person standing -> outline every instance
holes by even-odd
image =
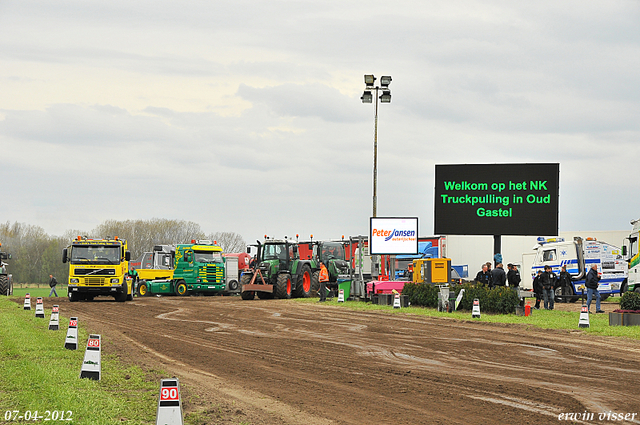
[[[594,263],[588,273],[585,281],[585,285],[587,289],[587,309],[590,310],[590,306],[592,299],[595,294],[596,297],[596,313],[604,313],[600,306],[601,298],[598,289],[599,282],[601,278],[598,274],[597,268],[597,264]]]
[[[512,288],[517,291],[519,290],[519,287],[521,280],[520,274],[516,266],[510,263],[508,265],[507,279],[510,288]]]
[[[534,309],[539,310],[540,308],[540,302],[542,298],[542,296],[543,290],[541,276],[542,278],[542,270],[538,270],[536,276],[533,280],[533,289],[534,293],[536,296],[536,302],[534,308]]]
[[[556,275],[552,271],[550,266],[546,265],[544,268],[545,270],[542,274],[541,279],[543,290],[544,308],[550,310],[554,309],[555,288],[555,284],[557,279]]]
[[[486,286],[491,287],[491,274],[488,270],[488,268],[487,264],[483,264],[482,266],[482,270],[477,273],[475,280],[485,285]]]
[[[491,275],[492,284],[494,287],[498,287],[498,286],[502,287],[506,286],[506,275],[503,268],[503,264],[502,263],[498,263],[495,268],[495,269],[492,270]]]
[[[561,288],[561,293],[563,297],[562,300],[563,302],[567,302],[569,298],[563,298],[568,297],[573,295],[572,282],[570,273],[568,273],[566,269],[566,265],[563,265],[560,272],[559,276],[558,287]]]
[[[51,294],[55,294],[55,297],[58,297],[58,295],[56,291],[56,286],[58,283],[55,277],[54,278],[52,274],[50,274],[49,287],[50,285],[51,289],[49,296],[50,297],[53,295]]]
[[[323,262],[320,262],[320,272],[319,276],[320,288],[320,298],[319,302],[324,302],[326,301],[327,291],[327,283],[329,280],[329,276],[328,271],[326,267]]]

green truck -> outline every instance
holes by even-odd
[[[139,265],[136,262],[133,273],[137,278],[137,295],[144,296],[155,294],[174,294],[180,296],[191,294],[218,294],[238,287],[238,266],[236,257],[225,258],[221,247],[207,240],[192,241],[188,244],[179,244],[174,247],[167,245],[159,245],[155,247],[153,253],[144,253]]]

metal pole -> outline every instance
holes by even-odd
[[[374,157],[373,180],[373,217],[377,217],[377,140],[378,118],[378,87],[375,87],[375,108],[374,131]]]

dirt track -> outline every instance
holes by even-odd
[[[102,333],[106,352],[117,352],[124,359],[150,369],[161,368],[182,381],[186,412],[206,410],[207,423],[298,424],[420,424],[558,423],[559,413],[607,412],[640,413],[640,342],[587,336],[580,332],[540,331],[521,327],[371,312],[356,312],[330,305],[306,304],[285,300],[243,301],[238,297],[151,297],[120,304],[107,298],[73,304],[59,297],[60,311],[67,317],[75,314],[91,333]]]

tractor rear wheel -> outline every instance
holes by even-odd
[[[312,278],[311,270],[309,265],[303,265],[301,273],[298,283],[296,287],[295,296],[302,298],[309,298],[311,295],[311,284]]]
[[[292,285],[291,280],[291,275],[287,273],[283,273],[278,275],[274,293],[277,298],[283,299],[287,299],[291,297],[291,289]]]
[[[255,291],[243,291],[243,289],[244,285],[249,284],[251,280],[252,276],[253,275],[247,274],[243,274],[241,277],[240,284],[241,298],[244,300],[253,300],[255,296]]]
[[[9,282],[6,275],[0,275],[0,294],[8,296],[10,291],[9,284]]]
[[[316,271],[312,273],[311,280],[311,291],[310,295],[313,297],[317,296],[320,287],[319,276],[319,271]]]

